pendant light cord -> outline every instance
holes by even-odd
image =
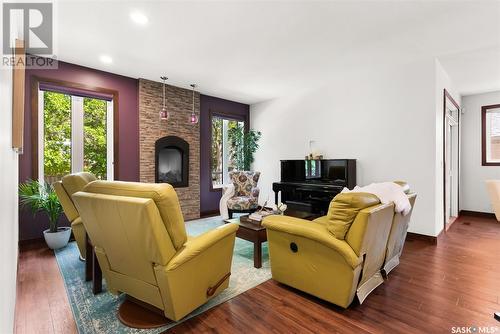
[[[195,84],[191,84],[192,90],[192,114],[195,115],[195,89],[196,85]]]
[[[163,108],[167,107],[166,106],[165,94],[166,90],[166,80],[167,80],[169,79],[165,76],[162,76],[161,78],[163,82]]]

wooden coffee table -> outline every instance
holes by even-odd
[[[262,243],[267,241],[266,228],[260,224],[256,223],[248,222],[244,222],[240,220],[240,216],[236,218],[224,220],[225,223],[234,223],[239,225],[239,228],[236,233],[236,236],[242,239],[252,242],[254,245],[254,268],[262,268]]]
[[[255,222],[241,221],[240,217],[248,217],[249,216],[241,216],[239,217],[230,219],[224,220],[225,223],[234,223],[239,225],[239,228],[236,233],[236,236],[242,239],[252,242],[254,245],[254,268],[262,268],[262,243],[267,241],[267,237],[266,228],[259,223]],[[293,217],[305,219],[312,220],[318,217],[318,215],[306,212],[300,211],[290,210],[285,211],[285,215]]]

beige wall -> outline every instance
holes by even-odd
[[[493,212],[485,184],[485,180],[492,179],[500,179],[500,166],[482,166],[481,143],[481,107],[487,105],[500,104],[500,91],[490,93],[471,95],[462,98],[462,104],[463,112],[461,119],[462,126],[461,139],[461,160],[460,209],[465,210],[484,212]]]

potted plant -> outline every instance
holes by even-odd
[[[49,183],[42,184],[38,181],[30,180],[19,185],[19,189],[20,203],[22,207],[29,207],[34,214],[38,212],[44,212],[48,215],[49,221],[49,229],[43,231],[45,240],[49,248],[56,249],[66,246],[69,240],[71,233],[71,227],[58,227],[58,220],[63,211],[62,207],[56,194],[53,188]]]
[[[228,134],[229,140],[233,150],[232,154],[236,165],[236,169],[238,170],[245,171],[243,170],[249,171],[252,164],[254,160],[254,154],[259,147],[258,142],[261,136],[261,132],[253,130],[245,131],[243,125],[238,125],[228,130]]]

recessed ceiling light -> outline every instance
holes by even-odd
[[[112,58],[110,56],[106,55],[101,55],[100,57],[100,61],[106,64],[109,64],[113,62]]]
[[[130,13],[130,18],[136,23],[140,25],[144,25],[148,23],[148,19],[147,16],[140,12],[136,11]]]

